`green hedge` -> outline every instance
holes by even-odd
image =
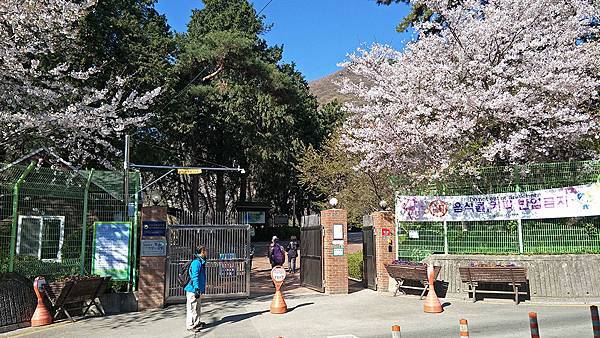
[[[363,276],[363,253],[361,252],[355,252],[357,253],[348,254],[348,269],[349,275],[350,277],[355,279],[362,280]]]

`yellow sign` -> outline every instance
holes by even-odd
[[[189,169],[179,169],[177,170],[178,174],[183,175],[190,175],[201,174],[202,172],[202,170],[198,168],[193,168]]]

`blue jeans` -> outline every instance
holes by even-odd
[[[296,271],[296,257],[292,257],[288,256],[288,270],[295,274]]]

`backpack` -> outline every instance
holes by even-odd
[[[273,246],[272,252],[273,262],[276,264],[283,264],[285,260],[284,251],[281,245],[277,244]]]
[[[180,268],[179,275],[178,273],[177,279],[179,286],[184,287],[186,287],[189,283],[191,279],[189,271],[191,266],[191,264],[193,261],[193,259],[187,262],[182,266]]]

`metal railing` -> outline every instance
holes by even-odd
[[[8,165],[0,168],[0,272],[15,271],[29,278],[42,275],[50,280],[69,274],[91,274],[93,235],[93,224],[97,221],[137,221],[135,216],[131,217],[128,209],[124,204],[122,196],[123,184],[123,173],[107,171],[81,171],[68,168],[56,168],[16,165]],[[139,174],[130,174],[131,191],[137,191],[139,183]],[[131,266],[136,267],[135,254],[132,258]]]
[[[169,225],[167,243],[167,266],[165,295],[167,303],[176,303],[185,302],[185,293],[183,289],[177,282],[177,277],[181,267],[193,257],[193,248],[203,244],[207,248],[206,279],[206,298],[231,298],[248,297],[250,293],[250,225],[228,225],[224,226],[208,225]]]

